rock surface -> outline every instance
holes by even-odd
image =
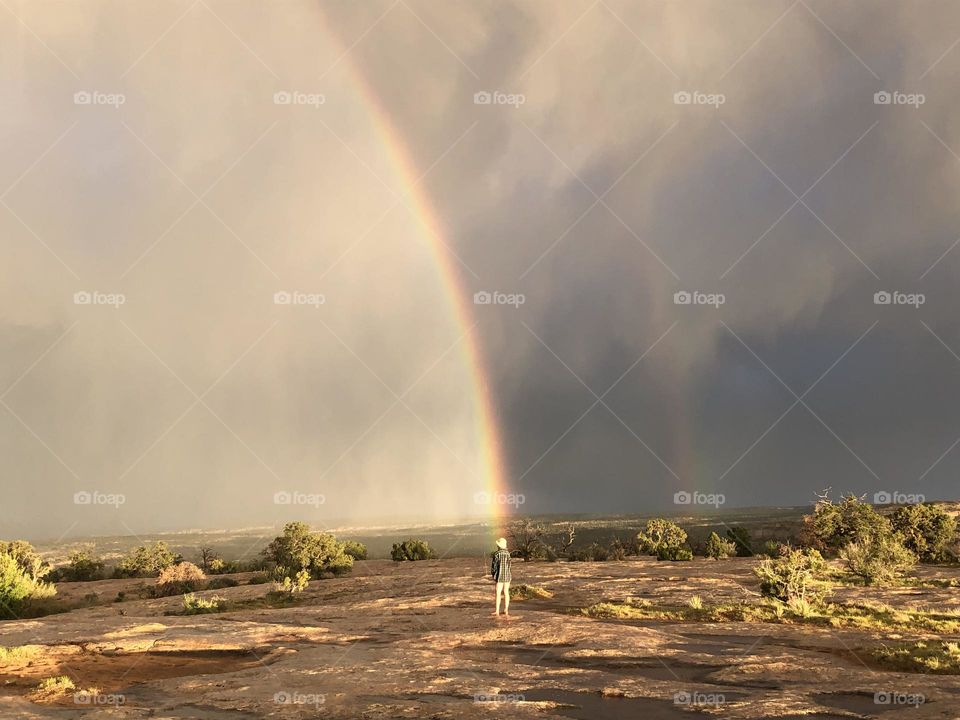
[[[920,640],[924,635],[777,624],[594,620],[571,609],[630,597],[682,604],[696,594],[708,602],[757,598],[752,559],[660,563],[648,558],[602,563],[515,563],[514,582],[541,585],[554,597],[513,602],[510,620],[493,618],[493,589],[485,558],[399,563],[384,561],[358,562],[349,577],[312,582],[297,604],[191,616],[164,615],[182,606],[181,597],[111,602],[119,590],[132,590],[141,580],[61,584],[60,596],[77,598],[100,592],[101,604],[63,614],[0,624],[0,646],[39,646],[0,663],[0,718],[185,718],[239,720],[250,718],[490,718],[503,713],[512,718],[739,718],[956,718],[960,717],[960,677],[883,671],[862,652],[883,642]],[[960,591],[948,588],[848,588],[839,588],[834,600],[954,607],[960,605]],[[97,688],[101,695],[40,697],[33,691],[40,679],[67,674],[78,688]],[[270,585],[244,585],[201,593],[239,601],[263,597]],[[917,708],[875,703],[875,693],[922,694],[927,701]],[[946,577],[946,570],[921,568],[920,575]]]

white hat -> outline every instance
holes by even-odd
[[[507,545],[507,541],[505,538],[501,537],[496,541],[496,545],[500,548],[502,549],[506,549]]]

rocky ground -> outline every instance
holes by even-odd
[[[183,606],[180,597],[112,602],[118,591],[131,591],[139,581],[119,580],[59,585],[61,596],[97,603],[62,615],[0,623],[0,645],[9,648],[28,644],[40,646],[0,661],[0,718],[184,718],[240,720],[251,718],[487,718],[507,714],[512,718],[743,718],[960,718],[960,676],[889,672],[875,663],[866,651],[880,644],[921,640],[925,635],[764,623],[711,623],[599,620],[577,614],[574,609],[630,596],[680,604],[697,594],[707,602],[757,598],[752,559],[664,564],[645,558],[603,563],[516,563],[513,581],[546,587],[554,597],[513,602],[511,620],[492,618],[492,588],[485,559],[451,559],[411,563],[360,561],[350,577],[313,582],[294,607],[263,607],[195,616],[164,615]],[[839,587],[835,601],[874,600],[895,605],[960,607],[960,589],[903,587],[883,589]],[[43,678],[68,675],[78,688],[97,687],[100,696],[39,695],[33,690]],[[270,585],[244,585],[204,593],[238,601],[263,597]],[[875,702],[875,693],[920,694],[926,701],[917,707]],[[925,568],[917,573],[928,578],[960,576],[960,571]]]

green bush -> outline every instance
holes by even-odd
[[[192,593],[188,593],[183,595],[183,610],[181,614],[188,615],[204,614],[221,612],[226,609],[226,601],[222,598],[218,596],[213,596],[208,600],[196,595]]]
[[[329,533],[314,533],[308,524],[301,522],[291,522],[284,527],[283,534],[275,538],[262,553],[265,558],[293,573],[305,570],[314,578],[319,578],[326,574],[340,575],[351,571],[354,559],[346,553],[344,545]]]
[[[310,578],[310,573],[304,569],[295,574],[293,578],[284,573],[282,579],[274,584],[274,588],[276,592],[291,595],[300,593],[307,588]]]
[[[706,543],[705,552],[706,557],[717,559],[730,557],[736,554],[738,546],[735,542],[722,539],[716,532],[712,532]]]
[[[208,546],[201,546],[199,553],[199,567],[206,573],[210,573],[223,572],[222,568],[225,566],[223,559],[214,549]]]
[[[629,548],[621,541],[619,537],[616,537],[610,544],[608,551],[608,560],[619,561],[625,560],[629,552]]]
[[[778,557],[781,553],[781,549],[786,546],[784,544],[774,540],[766,540],[762,547],[762,554],[771,557]]]
[[[219,557],[215,557],[209,561],[209,569],[204,570],[210,575],[216,575],[229,574],[248,571],[260,571],[265,569],[266,563],[263,558],[248,562],[244,562],[229,560],[225,560]]]
[[[36,692],[41,695],[50,696],[61,695],[76,689],[74,682],[66,675],[44,678],[36,687]]]
[[[689,546],[684,545],[682,546],[662,546],[656,551],[656,556],[659,561],[693,561],[693,552]]]
[[[42,559],[30,543],[23,540],[16,540],[7,542],[0,541],[0,553],[5,553],[11,557],[31,579],[38,581],[42,580],[52,571],[50,565]]]
[[[610,559],[610,553],[607,548],[597,543],[593,543],[585,548],[571,551],[568,553],[570,561],[585,562],[602,562]]]
[[[920,503],[900,507],[892,514],[891,521],[893,529],[902,536],[905,547],[914,553],[924,563],[942,562],[948,559],[948,547],[957,537],[957,520],[940,506]]]
[[[815,505],[814,515],[804,517],[806,542],[816,549],[835,553],[849,543],[863,541],[869,538],[877,538],[892,533],[892,528],[888,519],[876,512],[873,506],[852,494],[846,495],[837,503],[832,502],[827,491],[819,497]]]
[[[139,577],[156,577],[165,569],[174,564],[176,558],[164,541],[158,541],[152,546],[140,546],[119,561],[114,571],[114,577],[118,578]]]
[[[826,569],[826,563],[819,551],[812,549],[795,549],[784,546],[780,555],[775,558],[763,558],[753,571],[760,580],[760,587],[762,594],[802,607],[806,604],[815,605],[823,602],[829,591],[829,585],[819,580]]]
[[[63,581],[73,582],[96,581],[104,578],[104,562],[93,556],[87,550],[77,550],[69,556],[68,566],[56,569],[58,578]]]
[[[367,548],[363,543],[352,540],[343,540],[344,552],[355,560],[367,560]]]
[[[734,543],[736,550],[736,555],[740,557],[749,557],[753,556],[751,535],[748,529],[742,526],[734,526],[727,529],[726,534],[727,540]]]
[[[217,577],[207,582],[207,588],[212,589],[219,589],[239,586],[239,581],[231,577]]]
[[[155,593],[159,597],[190,593],[202,589],[205,585],[206,576],[200,568],[189,562],[182,562],[163,569],[156,582]]]
[[[687,533],[677,524],[662,518],[656,518],[647,522],[645,529],[637,534],[637,544],[641,554],[658,555],[663,550],[668,550],[682,547],[687,539]]]
[[[23,611],[29,601],[36,599],[49,598],[56,594],[55,586],[44,582],[32,576],[18,561],[17,557],[6,552],[0,550],[0,617],[8,619],[15,618]]]
[[[391,552],[391,559],[395,561],[413,561],[433,559],[435,554],[426,541],[414,539],[409,539],[399,543],[393,544]]]
[[[850,572],[862,578],[866,584],[885,584],[894,580],[915,564],[916,556],[902,544],[900,536],[888,532],[875,537],[868,537],[856,542],[852,542],[841,548],[839,555]]]

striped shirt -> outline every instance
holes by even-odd
[[[499,549],[492,555],[491,574],[497,582],[511,582],[511,559],[510,552],[505,549]]]

